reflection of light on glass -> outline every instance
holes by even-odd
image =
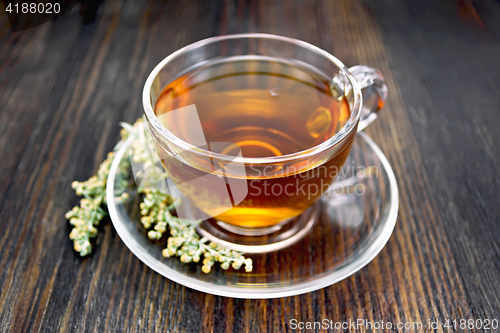
[[[331,221],[335,221],[336,224],[342,227],[355,228],[359,227],[363,223],[365,212],[365,201],[374,194],[370,192],[370,187],[366,183],[367,179],[379,176],[379,168],[375,166],[359,167],[352,165],[344,168],[344,175],[350,175],[342,179],[331,184],[326,193],[322,196],[321,200],[325,205],[326,209],[326,213]],[[346,207],[349,207],[349,214],[345,214]],[[352,172],[345,172],[348,168],[353,168]]]
[[[181,140],[186,142],[196,147],[205,148],[207,144],[199,116],[195,104],[167,112],[157,116],[158,119],[163,126]],[[189,119],[189,123],[185,121]]]
[[[215,198],[221,201],[216,205],[212,205],[207,211],[212,215],[195,216],[197,219],[214,217],[229,210],[243,201],[249,192],[245,177],[246,173],[245,165],[231,162],[220,163],[209,158],[212,163],[212,172],[207,172],[196,178],[182,181],[177,178],[169,178],[165,181],[165,172],[159,163],[159,159],[148,128],[146,122],[138,134],[140,140],[136,140],[133,144],[140,144],[145,147],[134,147],[131,151],[141,156],[130,156],[133,175],[138,185],[147,188],[159,189],[170,192],[173,197],[181,197],[183,192],[190,189],[194,190],[207,187],[205,185],[209,182],[211,189],[207,196],[211,196],[211,200],[205,201],[209,203]],[[229,156],[235,157],[242,157],[241,147],[236,144],[227,142],[207,142],[202,127],[195,105],[190,105],[157,116],[161,124],[180,139],[196,147],[218,153],[230,152]],[[174,205],[179,218],[193,219],[193,213],[191,209],[184,209],[188,205],[184,205],[179,201],[175,201]],[[177,151],[168,158],[177,158],[182,161],[182,154],[191,154],[191,151]],[[232,174],[242,175],[234,179],[226,176],[229,169]],[[186,119],[190,120],[187,124]],[[203,213],[197,212],[198,215]]]
[[[329,110],[324,107],[320,106],[313,113],[309,118],[306,123],[306,127],[310,134],[312,138],[317,138],[324,134],[330,127],[332,122],[332,118],[330,110]]]

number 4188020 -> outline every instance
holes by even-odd
[[[14,3],[16,4],[9,3],[6,8],[6,12],[11,13],[17,13],[48,14],[59,13],[61,10],[61,5],[58,3]]]

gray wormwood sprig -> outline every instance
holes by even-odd
[[[97,174],[86,181],[82,182],[74,181],[71,188],[75,189],[77,195],[85,197],[80,200],[80,206],[76,206],[65,214],[73,228],[69,236],[73,241],[75,251],[79,252],[81,256],[85,256],[91,253],[92,247],[89,239],[97,236],[97,231],[96,227],[107,213],[103,207],[106,203],[106,184],[110,168],[115,155],[115,151],[119,148],[120,144],[115,147],[113,152],[108,153],[107,158],[100,164]],[[129,166],[129,158],[124,158],[120,163],[117,171],[118,179],[122,179],[118,185],[115,194],[117,201],[124,201],[128,199],[129,195],[125,191],[127,185],[126,176]],[[130,131],[121,130],[121,144],[128,138]]]
[[[222,269],[226,270],[230,267],[238,271],[244,264],[246,272],[252,271],[252,258],[245,258],[242,253],[226,248],[198,235],[196,229],[200,222],[179,218],[173,215],[172,211],[177,203],[165,190],[153,187],[159,181],[166,178],[165,172],[151,163],[151,159],[146,148],[148,138],[141,129],[143,119],[139,119],[134,125],[122,123],[121,140],[115,147],[114,151],[118,150],[130,135],[135,135],[130,151],[121,161],[118,168],[118,179],[122,179],[115,190],[115,199],[122,202],[128,199],[129,195],[125,191],[128,185],[127,176],[130,165],[130,155],[134,163],[142,163],[144,171],[140,176],[140,185],[136,189],[142,200],[140,204],[141,220],[142,225],[148,230],[148,237],[153,240],[158,240],[169,230],[170,236],[167,241],[167,247],[162,252],[164,257],[179,256],[182,263],[203,262],[202,271],[208,274],[215,262],[219,262]],[[107,213],[103,208],[106,203],[106,183],[112,161],[115,153],[111,152],[100,166],[97,174],[84,182],[73,182],[72,186],[78,195],[85,196],[80,202],[80,206],[76,206],[65,215],[73,226],[70,236],[74,243],[74,248],[82,256],[88,255],[91,251],[90,238],[97,236],[97,225]]]
[[[247,272],[252,271],[252,259],[246,258],[239,252],[231,250],[213,242],[209,242],[207,238],[201,238],[196,232],[196,228],[200,222],[183,219],[173,216],[170,211],[174,208],[175,203],[170,195],[159,189],[145,189],[141,191],[144,195],[143,200],[140,204],[141,214],[142,215],[141,222],[146,229],[151,229],[148,233],[149,239],[160,239],[168,228],[171,236],[167,241],[167,247],[162,252],[164,257],[178,256],[183,263],[197,262],[203,261],[202,272],[209,273],[215,262],[219,262],[222,269],[227,270],[230,266],[237,270],[244,265]]]

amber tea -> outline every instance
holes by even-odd
[[[227,155],[255,158],[266,158],[297,153],[318,145],[335,135],[346,123],[350,116],[349,106],[342,92],[332,88],[332,80],[310,69],[274,59],[244,59],[226,61],[203,66],[189,70],[166,86],[156,100],[155,112],[165,128],[178,137],[194,146],[200,147],[200,131],[206,143],[203,149]],[[244,227],[264,227],[277,224],[300,214],[314,203],[328,188],[347,158],[354,135],[354,133],[344,141],[337,153],[325,160],[299,169],[282,169],[274,167],[256,173],[247,166],[247,176],[232,176],[230,172],[216,174],[198,166],[196,161],[184,159],[180,154],[163,161],[167,171],[184,195],[203,212],[221,221]],[[193,105],[196,112],[172,112]],[[237,200],[234,193],[244,191],[244,195]],[[218,164],[212,162],[212,169],[217,170]],[[221,178],[226,179],[221,188]]]

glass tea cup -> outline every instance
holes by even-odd
[[[307,43],[295,39],[265,34],[242,34],[208,38],[185,47],[173,53],[158,64],[148,77],[143,92],[143,103],[147,122],[156,152],[168,174],[169,191],[182,194],[186,199],[176,210],[181,217],[198,218],[204,220],[198,231],[204,236],[238,250],[249,252],[265,252],[286,246],[303,236],[316,220],[314,204],[326,192],[341,170],[349,153],[355,135],[375,119],[387,96],[387,87],[383,77],[378,70],[365,66],[346,67],[336,58],[327,52]],[[309,113],[294,108],[305,96],[291,92],[278,98],[288,98],[288,106],[272,111],[259,101],[261,107],[252,107],[258,97],[254,91],[221,93],[203,95],[195,101],[189,99],[190,88],[217,78],[264,72],[272,73],[272,68],[286,71],[277,73],[277,77],[292,77],[308,88],[318,83],[309,77],[316,77],[327,85],[328,95],[335,103],[335,108],[329,109],[320,106]],[[276,144],[288,137],[301,138],[304,133],[316,139],[315,143],[287,153],[281,153]],[[328,135],[328,129],[333,117],[336,123],[343,114],[342,127]],[[227,132],[237,139],[216,140],[218,134]],[[163,97],[175,93],[177,102],[163,103]],[[279,86],[269,90],[269,100],[281,93]],[[226,99],[238,104],[239,108],[225,108]],[[285,133],[289,122],[297,125],[292,132]],[[316,136],[318,129],[326,133],[326,137]],[[158,113],[159,103],[166,109],[162,114]],[[216,109],[206,116],[206,108]],[[236,80],[232,84],[241,86],[241,82]],[[298,145],[309,141],[300,139]],[[252,85],[259,86],[258,79]]]

